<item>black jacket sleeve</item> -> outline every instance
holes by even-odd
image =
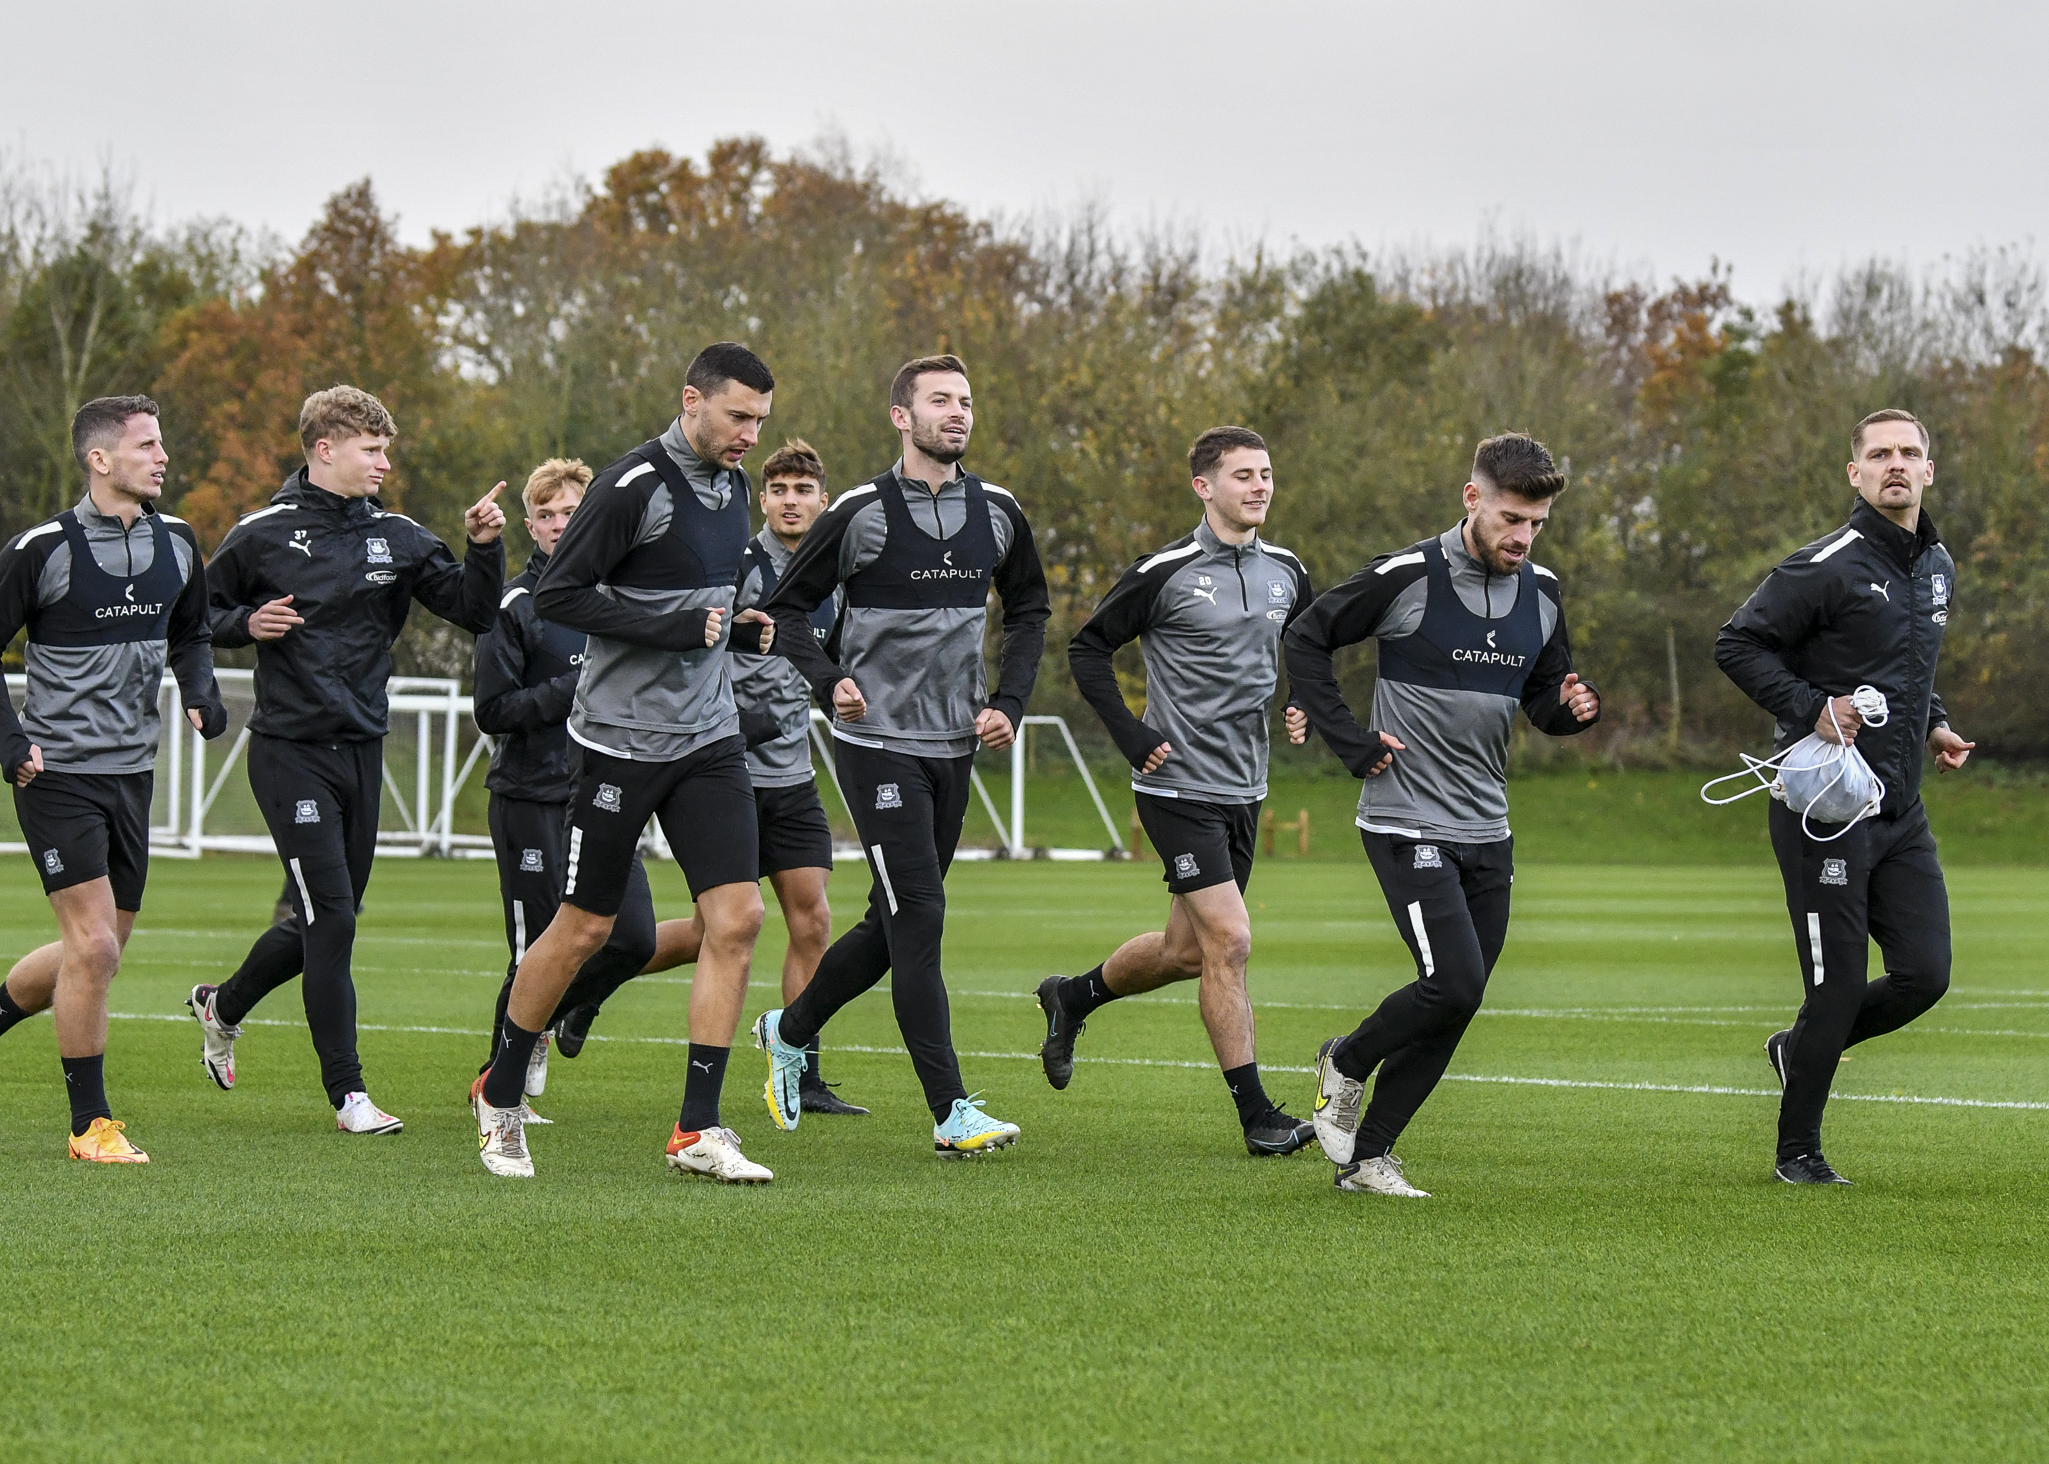
[[[600,483],[587,495],[568,524],[533,593],[535,614],[548,621],[585,633],[640,646],[676,652],[705,649],[709,611],[704,608],[684,609],[657,615],[610,598],[596,587],[635,546],[649,496],[632,485]]]
[[[1068,656],[1071,673],[1078,689],[1105,726],[1119,751],[1134,768],[1142,767],[1151,753],[1168,740],[1129,711],[1112,666],[1115,652],[1144,633],[1150,623],[1160,587],[1170,577],[1167,568],[1149,576],[1140,572],[1141,559],[1128,568],[1069,642]]]
[[[1294,560],[1292,567],[1296,583],[1296,594],[1283,625],[1283,637],[1310,607],[1316,598],[1311,579],[1305,566]],[[1284,708],[1301,708],[1301,703],[1294,691],[1291,677],[1288,697],[1284,703]]]
[[[1939,693],[1931,690],[1927,723],[1923,730],[1922,740],[1925,742],[1935,730],[1948,724],[1948,717]]]
[[[1004,612],[1003,640],[999,660],[998,685],[987,706],[1004,714],[1014,730],[1019,729],[1036,681],[1045,645],[1045,628],[1050,616],[1050,599],[1043,568],[1032,531],[1020,507],[1006,497],[998,497],[995,501],[1010,521],[1012,533],[1008,554],[994,574],[994,586]]]
[[[772,651],[790,661],[829,713],[833,688],[847,675],[832,653],[819,646],[809,624],[810,613],[836,593],[842,544],[851,524],[871,499],[862,499],[849,506],[833,505],[815,521],[779,577],[774,591],[760,607],[777,622]],[[836,654],[839,638],[837,625],[827,647]]]
[[[1559,690],[1565,679],[1574,669],[1561,589],[1555,580],[1537,580],[1541,592],[1551,599],[1558,612],[1553,632],[1541,651],[1525,685],[1521,701],[1524,713],[1532,725],[1545,734],[1559,737],[1577,735],[1600,721],[1599,710],[1591,721],[1581,723],[1560,699]],[[1586,682],[1599,698],[1598,689]]]
[[[412,590],[415,599],[433,613],[478,636],[490,630],[496,621],[504,577],[505,556],[503,534],[486,545],[468,541],[460,564],[445,543],[422,527],[418,531],[425,542],[426,558],[415,575]]]
[[[11,644],[36,608],[35,599],[50,536],[44,536],[23,546],[19,537],[0,548],[0,650]],[[18,767],[29,758],[32,745],[3,686],[0,686],[0,774],[11,785]]]
[[[167,630],[167,661],[179,684],[182,707],[201,712],[200,733],[208,739],[218,738],[227,728],[227,714],[217,683],[211,651],[212,623],[209,582],[204,558],[189,527],[181,524],[169,526],[173,534],[185,542],[192,554],[192,572],[172,605]]]
[[[1715,648],[1716,664],[1744,693],[1783,724],[1811,729],[1829,700],[1828,693],[1792,673],[1785,665],[1784,653],[1802,643],[1826,623],[1831,613],[1835,576],[1826,568],[1801,559],[1781,562],[1719,632]]]
[[[494,735],[541,730],[565,722],[571,710],[579,674],[568,672],[532,687],[524,685],[531,636],[535,633],[532,595],[521,594],[499,612],[497,623],[476,642],[474,718],[480,730]]]
[[[1291,703],[1302,708],[1317,731],[1354,776],[1363,777],[1385,755],[1384,744],[1357,723],[1337,683],[1332,662],[1336,650],[1369,639],[1403,589],[1423,572],[1420,563],[1384,574],[1378,570],[1391,556],[1384,556],[1314,601],[1296,617],[1284,636],[1285,662],[1290,679]]]
[[[217,648],[231,649],[250,646],[256,642],[248,629],[248,618],[259,605],[257,588],[250,580],[250,567],[257,548],[253,531],[231,529],[206,567],[205,578],[208,589],[211,642]]]

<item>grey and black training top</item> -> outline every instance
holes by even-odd
[[[533,610],[546,621],[587,635],[588,642],[568,725],[570,736],[586,747],[633,761],[670,762],[740,731],[727,651],[758,648],[759,627],[738,627],[729,613],[715,646],[706,647],[706,626],[712,609],[731,610],[749,533],[748,480],[743,470],[708,464],[691,450],[678,421],[658,440],[646,443],[599,472],[564,531],[533,595]]]
[[[1286,660],[1294,699],[1354,776],[1362,776],[1386,751],[1374,732],[1389,732],[1405,745],[1384,773],[1364,779],[1356,822],[1371,833],[1485,844],[1508,838],[1505,751],[1517,705],[1540,731],[1560,737],[1586,730],[1559,698],[1559,688],[1574,668],[1557,575],[1527,560],[1515,575],[1494,575],[1466,550],[1462,522],[1441,535],[1379,558],[1316,601],[1286,635]],[[1370,732],[1356,723],[1332,674],[1332,654],[1340,647],[1376,638],[1379,662]]]
[[[797,787],[813,779],[809,732],[811,700],[809,686],[793,662],[772,652],[768,654],[736,653],[733,664],[734,693],[747,746],[745,757],[751,781],[755,788]],[[734,613],[761,605],[772,593],[794,552],[765,525],[745,550]],[[844,592],[838,588],[809,615],[809,631],[814,641],[831,655]]]
[[[19,534],[0,547],[0,647],[26,627],[26,700],[18,718],[8,697],[0,693],[0,772],[10,784],[32,745],[40,748],[45,770],[79,774],[131,774],[153,770],[160,736],[159,691],[167,662],[176,676],[184,708],[201,711],[205,736],[218,736],[226,724],[211,655],[206,577],[195,536],[185,522],[145,505],[131,526],[97,510],[88,494],[78,505]]]
[[[881,477],[842,493],[812,526],[763,607],[776,618],[775,652],[788,657],[827,706],[840,679],[853,678],[867,702],[866,716],[856,723],[834,721],[834,735],[848,742],[912,756],[946,758],[967,755],[978,746],[974,722],[984,708],[999,710],[1018,728],[1036,679],[1050,607],[1044,573],[1029,524],[1012,494],[962,469],[934,492],[920,481],[903,479],[901,460]],[[845,592],[837,661],[816,643],[808,619],[839,585]],[[989,695],[982,649],[988,596],[992,588],[1004,610],[998,687]]]
[[[1267,793],[1270,707],[1279,680],[1281,635],[1315,598],[1306,570],[1293,553],[1257,537],[1237,546],[1220,540],[1205,518],[1193,532],[1132,564],[1069,643],[1069,663],[1077,685],[1135,771],[1162,742],[1173,748],[1166,762],[1152,775],[1134,771],[1133,790],[1157,796],[1230,803],[1256,802]],[[1126,707],[1112,664],[1113,653],[1133,639],[1141,640],[1146,673],[1146,714],[1142,721]]]

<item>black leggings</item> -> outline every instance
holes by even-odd
[[[1362,831],[1364,845],[1398,928],[1415,960],[1419,979],[1391,993],[1342,1043],[1332,1059],[1341,1072],[1363,1081],[1378,1065],[1379,1075],[1358,1132],[1354,1157],[1364,1158],[1387,1153],[1440,1080],[1466,1028],[1481,1006],[1486,984],[1503,947],[1509,918],[1513,863],[1513,839],[1480,845],[1434,843]]]
[[[357,917],[373,864],[382,779],[381,741],[330,744],[299,742],[253,735],[246,750],[250,783],[286,870],[285,885],[296,919],[273,926],[257,939],[241,967],[219,990],[216,1010],[224,1022],[238,1023],[270,992],[303,973],[302,999],[328,1098],[337,1108],[364,1084],[356,1044],[356,997],[350,969]]]
[[[497,1000],[486,1068],[495,1055],[513,981],[527,948],[550,925],[562,901],[568,822],[568,804],[510,799],[492,793],[487,816],[496,857],[510,959]],[[638,974],[655,953],[656,923],[649,884],[639,854],[634,854],[624,897],[607,943],[584,963],[556,1008],[558,1016],[585,1005],[600,1006],[618,988]]]
[[[1800,817],[1776,801],[1768,813],[1771,837],[1784,882],[1805,994],[1787,1046],[1785,1087],[1778,1130],[1778,1158],[1787,1159],[1819,1151],[1821,1119],[1841,1054],[1849,1046],[1898,1029],[1930,1009],[1948,989],[1951,960],[1950,924],[1945,882],[1923,805],[1917,800],[1909,810],[1860,822],[1838,839],[1820,843],[1802,833]],[[1867,981],[1869,942],[1877,939],[1887,974]]]
[[[944,879],[958,843],[971,786],[972,755],[923,759],[835,740],[836,764],[874,879],[864,919],[827,949],[810,984],[789,1006],[780,1021],[780,1038],[792,1046],[807,1047],[839,1009],[891,974],[894,1012],[935,1121],[944,1121],[955,1100],[966,1097],[950,1035],[950,1013],[941,960],[946,902]]]

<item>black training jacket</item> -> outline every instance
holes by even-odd
[[[346,499],[311,485],[303,469],[285,482],[268,507],[244,516],[228,533],[208,566],[215,647],[257,645],[256,708],[249,727],[258,734],[292,740],[328,742],[378,740],[388,732],[387,682],[392,669],[390,650],[402,630],[414,600],[474,635],[488,631],[495,621],[503,580],[503,540],[469,545],[461,563],[439,538],[411,519],[385,509],[375,498]],[[274,641],[254,642],[246,625],[255,608],[287,594],[305,622]]]
[[[1750,698],[1776,718],[1776,746],[1782,750],[1813,732],[1827,702],[1867,683],[1886,695],[1891,715],[1886,725],[1862,730],[1855,744],[1887,787],[1882,813],[1897,814],[1918,800],[1925,740],[1947,720],[1933,680],[1955,589],[1955,565],[1925,509],[1910,534],[1859,499],[1846,525],[1799,549],[1776,567],[1718,634],[1715,662]]]
[[[586,636],[540,618],[531,595],[549,558],[537,549],[524,570],[507,583],[494,627],[477,640],[473,714],[480,729],[495,738],[486,788],[504,797],[537,802],[567,802],[573,790],[572,748],[566,726],[585,652]]]

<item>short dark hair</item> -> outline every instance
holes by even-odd
[[[1903,409],[1887,408],[1869,414],[1857,423],[1853,431],[1851,455],[1853,462],[1861,451],[1862,441],[1868,428],[1882,422],[1905,422],[1913,425],[1918,431],[1925,454],[1932,460],[1932,440],[1926,425],[1911,413]]]
[[[764,462],[760,470],[760,481],[764,486],[775,478],[806,477],[816,480],[822,492],[826,486],[826,474],[821,458],[808,442],[800,438],[791,438]]]
[[[959,356],[949,353],[916,358],[907,362],[899,369],[892,383],[890,398],[892,407],[910,408],[918,378],[925,374],[956,373],[967,376],[967,368]]]
[[[685,386],[697,389],[704,398],[716,395],[728,382],[735,381],[753,391],[767,393],[774,391],[775,380],[767,365],[748,348],[736,342],[724,341],[709,346],[700,351],[686,370]]]
[[[81,470],[87,470],[87,454],[94,447],[107,448],[118,442],[129,418],[136,415],[159,416],[159,405],[146,395],[125,395],[92,399],[78,408],[72,424],[72,445],[75,458]]]
[[[1543,502],[1558,495],[1566,486],[1565,475],[1559,470],[1545,445],[1526,434],[1510,432],[1488,438],[1479,444],[1473,461],[1472,474],[1476,481],[1532,502]]]
[[[1208,479],[1227,452],[1236,449],[1245,448],[1266,451],[1266,444],[1260,435],[1247,428],[1226,425],[1208,429],[1198,436],[1187,454],[1191,477]]]

